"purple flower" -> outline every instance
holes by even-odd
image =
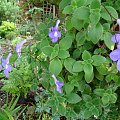
[[[64,84],[58,80],[57,79],[54,74],[52,76],[55,82],[57,91],[61,94],[62,92],[61,88]]]
[[[19,43],[17,43],[16,47],[16,51],[18,55],[18,58],[20,58],[21,54],[21,49],[23,45],[26,41],[26,39],[24,40]]]
[[[120,33],[118,33],[112,36],[112,42],[116,43],[120,42]]]
[[[59,37],[60,39],[61,35],[61,34],[58,30],[58,26],[60,22],[60,20],[57,20],[56,24],[53,28],[52,26],[50,33],[49,31],[49,37],[52,39],[52,43],[56,43],[58,40]]]
[[[6,59],[2,59],[2,65],[4,68],[4,73],[7,78],[9,77],[9,72],[13,71],[12,70],[12,68],[9,64],[9,60],[12,55],[10,52],[8,56]]]
[[[117,68],[120,72],[120,49],[115,49],[117,50],[113,50],[110,54],[110,58],[114,61],[117,61]]]

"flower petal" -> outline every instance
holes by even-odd
[[[12,68],[9,64],[7,69],[10,73],[12,70]]]
[[[117,68],[119,72],[120,70],[120,60],[118,60],[117,63]]]
[[[16,51],[18,55],[19,58],[21,54],[21,49],[23,45],[26,41],[26,39],[24,40],[19,43],[17,43],[16,47]]]
[[[120,33],[118,33],[112,36],[112,42],[116,43],[119,42],[120,42]]]
[[[61,88],[58,86],[56,86],[56,90],[61,94],[62,92]]]
[[[56,43],[58,40],[58,38],[53,38],[52,41],[52,43]]]
[[[61,94],[62,93],[62,89],[61,88],[64,84],[58,80],[57,79],[54,74],[52,76],[55,82],[56,86],[56,90]]]
[[[9,77],[9,73],[7,69],[4,70],[4,75],[8,78]]]
[[[110,54],[110,58],[114,61],[116,61],[120,59],[120,49],[115,49],[117,50],[113,50]]]

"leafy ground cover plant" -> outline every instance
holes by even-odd
[[[36,111],[39,115],[39,118],[44,118],[46,112],[50,118],[56,120],[64,117],[69,120],[70,119],[74,120],[79,119],[83,120],[86,119],[92,120],[95,119],[105,120],[103,119],[119,119],[119,89],[120,85],[119,60],[119,31],[115,32],[113,27],[111,30],[111,26],[115,20],[119,26],[119,16],[118,18],[119,9],[114,7],[114,5],[117,5],[118,0],[117,0],[113,6],[114,1],[90,0],[62,0],[59,6],[63,14],[66,16],[65,19],[60,18],[57,20],[50,21],[50,20],[44,22],[40,24],[36,37],[38,40],[35,45],[30,46],[26,49],[27,55],[23,57],[25,60],[19,59],[19,64],[18,68],[9,73],[11,77],[8,77],[8,80],[4,80],[5,84],[3,87],[5,91],[9,92],[14,91],[12,94],[18,94],[22,93],[27,94],[29,90],[36,90],[36,94],[39,88],[41,93],[36,95],[35,99],[36,103]],[[14,81],[15,89],[11,87],[11,91],[8,90],[8,88]],[[20,58],[24,55],[21,51],[21,46],[18,53],[20,52]],[[33,78],[37,79],[37,83]],[[117,50],[116,47],[116,42],[117,44]],[[6,84],[8,86],[5,88]]]

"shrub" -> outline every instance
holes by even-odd
[[[15,34],[16,26],[13,22],[3,21],[1,26],[0,27],[0,36],[2,37],[6,37],[12,34],[13,36]]]
[[[0,0],[0,24],[2,20],[3,21],[7,21],[5,20],[15,21],[16,18],[19,10],[19,8],[16,4],[16,0],[8,0],[10,1],[6,0]]]

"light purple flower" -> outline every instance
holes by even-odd
[[[112,42],[116,43],[120,42],[120,33],[118,33],[112,36]]]
[[[4,73],[7,78],[9,77],[9,72],[13,71],[12,70],[12,68],[9,64],[9,60],[12,55],[10,52],[8,56],[6,59],[2,59],[2,65],[4,68]]]
[[[52,43],[56,43],[58,40],[59,37],[60,39],[61,35],[61,34],[58,30],[58,26],[60,22],[60,20],[57,20],[56,24],[53,28],[52,26],[50,33],[49,31],[49,37],[52,39]]]
[[[16,51],[18,55],[18,58],[20,58],[21,54],[21,49],[23,45],[26,41],[26,39],[24,40],[19,43],[17,43],[16,47]]]
[[[64,84],[58,80],[57,79],[54,74],[52,76],[55,82],[56,86],[56,90],[61,94],[62,92],[61,88]]]
[[[117,68],[120,72],[120,49],[115,49],[117,50],[113,50],[110,54],[110,58],[114,61],[117,61]]]

